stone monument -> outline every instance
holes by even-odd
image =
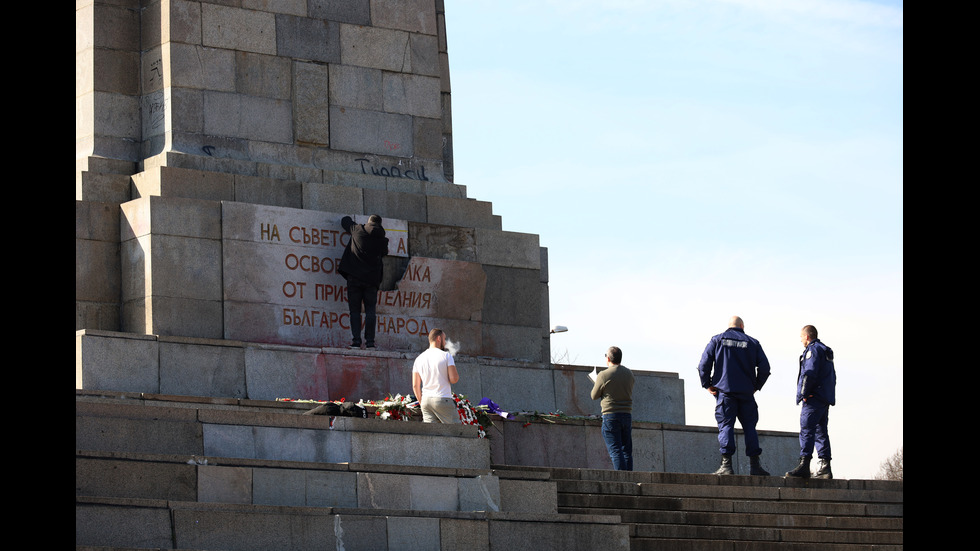
[[[442,0],[306,0],[213,2],[205,0],[84,0],[76,3],[76,388],[258,399],[358,399],[410,392],[411,359],[425,347],[428,329],[443,328],[460,348],[461,381],[457,391],[474,397],[489,396],[508,408],[585,414],[599,411],[589,397],[588,368],[550,364],[547,252],[536,235],[506,231],[489,203],[468,197],[466,187],[454,182],[450,84],[445,19]],[[381,215],[391,243],[378,308],[377,351],[349,350],[350,324],[344,280],[336,269],[348,236],[339,225],[345,214],[363,222],[371,213]],[[683,424],[683,382],[673,373],[646,373],[642,386],[655,395],[641,419]]]

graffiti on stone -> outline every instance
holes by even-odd
[[[362,174],[371,174],[375,176],[380,176],[402,178],[424,181],[430,181],[426,174],[424,165],[420,164],[418,170],[407,168],[403,170],[401,167],[393,165],[389,167],[383,167],[379,168],[372,166],[370,160],[365,158],[358,158],[354,160],[359,162]],[[396,150],[398,144],[393,144]],[[391,143],[385,140],[386,144]]]

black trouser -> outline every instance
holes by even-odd
[[[351,277],[347,280],[347,287],[350,318],[350,323],[353,345],[359,346],[361,342],[361,306],[363,301],[365,318],[364,323],[364,339],[367,346],[374,346],[376,323],[376,307],[378,295],[378,287]]]

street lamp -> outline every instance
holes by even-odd
[[[550,331],[551,334],[565,332],[569,331],[568,330],[567,326],[556,325]]]

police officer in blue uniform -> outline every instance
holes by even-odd
[[[830,463],[831,459],[831,449],[827,426],[829,407],[835,404],[836,375],[833,350],[818,339],[817,329],[810,324],[801,329],[801,342],[806,346],[799,359],[799,369],[796,399],[797,404],[803,402],[800,420],[800,444],[801,448],[799,464],[784,476],[807,478],[811,477],[810,462],[815,447],[820,462],[814,477],[824,479],[833,479]]]
[[[733,474],[732,457],[736,449],[734,423],[737,418],[743,429],[746,455],[750,458],[750,474],[768,476],[768,472],[762,467],[760,461],[761,449],[756,428],[759,417],[757,404],[753,394],[761,389],[770,375],[770,365],[759,341],[745,334],[743,320],[737,316],[733,316],[726,331],[713,337],[703,352],[698,368],[701,383],[716,399],[715,417],[719,428],[719,441],[722,464],[714,474]]]

